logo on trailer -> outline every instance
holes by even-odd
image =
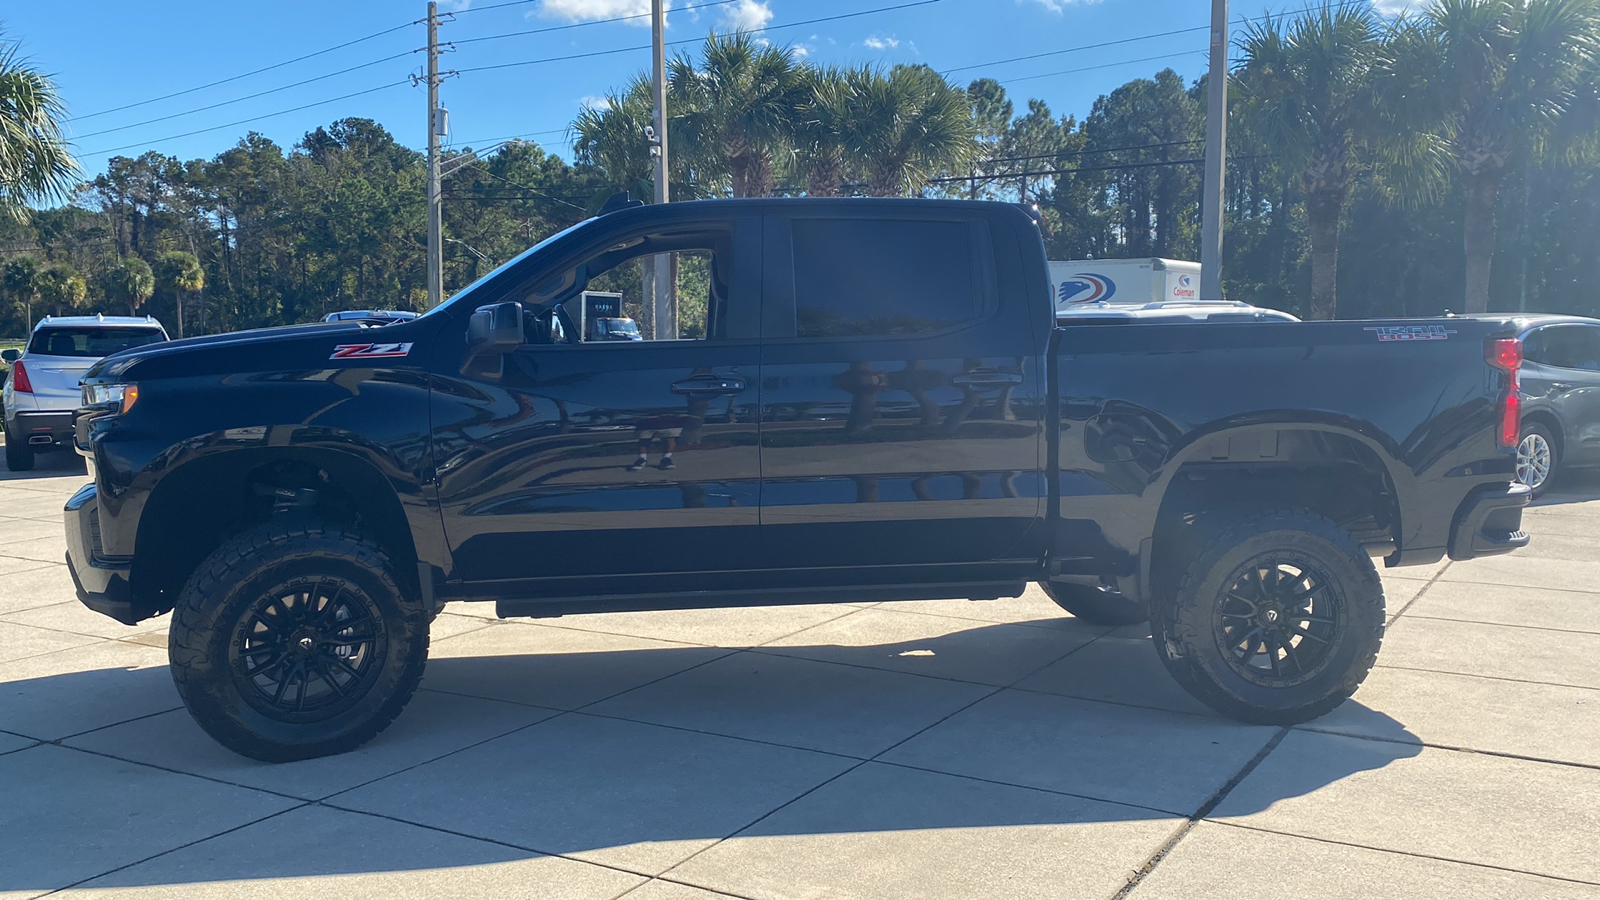
[[[1192,278],[1188,275],[1184,274],[1179,276],[1179,283],[1181,287],[1188,288],[1192,286]]]
[[[1380,342],[1403,342],[1448,340],[1449,336],[1457,333],[1457,331],[1447,329],[1441,325],[1387,326],[1365,327],[1366,331],[1375,332]]]
[[[1091,303],[1110,299],[1116,293],[1116,284],[1105,276],[1087,273],[1078,273],[1063,281],[1058,290],[1060,303]]]
[[[404,357],[408,355],[413,345],[410,341],[405,343],[372,343],[342,344],[337,346],[329,359],[362,359]]]

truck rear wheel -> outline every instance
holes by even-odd
[[[324,756],[352,750],[379,734],[405,707],[421,679],[428,647],[428,616],[421,603],[408,596],[385,553],[375,544],[337,526],[290,520],[267,523],[227,541],[201,564],[178,597],[169,642],[170,669],[179,694],[198,724],[219,743],[245,756],[275,762]]]
[[[1180,568],[1181,576],[1176,592],[1152,603],[1152,631],[1158,654],[1180,686],[1223,715],[1250,723],[1288,725],[1308,721],[1329,712],[1353,694],[1375,662],[1385,622],[1383,589],[1371,560],[1354,538],[1329,520],[1303,510],[1277,510],[1215,520],[1196,526],[1208,530],[1193,544],[1204,549]]]
[[[1149,612],[1145,606],[1130,599],[1117,590],[1094,586],[1071,583],[1046,581],[1039,584],[1052,601],[1074,616],[1091,624],[1114,626],[1134,625],[1146,621]]]

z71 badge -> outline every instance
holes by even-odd
[[[328,359],[361,359],[403,357],[408,355],[413,345],[411,342],[404,343],[363,343],[338,345]]]

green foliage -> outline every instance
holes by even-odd
[[[35,279],[39,301],[54,314],[63,315],[78,311],[84,303],[87,293],[85,280],[67,263],[54,263],[40,270]]]
[[[0,212],[19,216],[28,205],[65,199],[70,194],[79,168],[63,137],[62,128],[66,113],[53,82],[20,57],[20,45],[0,40]]]
[[[136,257],[131,257],[121,261],[118,265],[106,272],[103,280],[105,292],[108,300],[126,305],[129,316],[136,315],[138,310],[156,290],[156,279],[149,264]]]

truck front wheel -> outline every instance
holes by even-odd
[[[420,682],[428,647],[428,615],[420,602],[408,597],[387,556],[376,544],[333,525],[289,520],[267,523],[229,540],[207,558],[188,581],[177,602],[169,641],[170,668],[179,694],[198,724],[219,743],[246,756],[273,763],[348,752],[374,737],[399,715]]]
[[[1197,526],[1208,531],[1192,544],[1205,549],[1183,567],[1177,591],[1152,603],[1152,631],[1158,655],[1179,684],[1201,701],[1224,715],[1249,723],[1287,725],[1308,721],[1329,712],[1353,694],[1375,662],[1385,622],[1383,589],[1370,558],[1350,535],[1327,519],[1303,510],[1278,510],[1225,518]]]
[[[1045,581],[1040,583],[1041,588],[1051,600],[1077,618],[1094,625],[1122,626],[1138,624],[1148,619],[1148,612],[1145,606],[1130,599],[1115,589],[1074,583]]]

